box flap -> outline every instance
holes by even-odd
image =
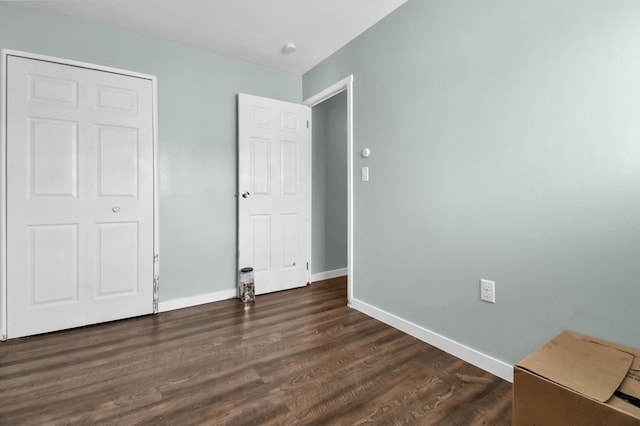
[[[523,368],[564,386],[601,402],[609,400],[626,376],[634,358],[631,354],[582,338],[570,332],[564,332],[538,350],[521,361],[518,365]]]
[[[623,393],[634,397],[640,400],[640,357],[636,356],[633,361],[631,366],[624,380],[618,390]]]

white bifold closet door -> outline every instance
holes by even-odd
[[[7,58],[7,290],[7,333],[9,338],[35,334],[146,314],[153,312],[154,222],[153,82],[148,79],[17,56]]]

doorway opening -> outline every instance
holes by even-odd
[[[302,102],[311,108],[314,119],[312,123],[312,153],[322,155],[329,163],[332,157],[337,160],[325,167],[323,173],[313,172],[312,180],[319,175],[323,183],[314,182],[310,204],[312,219],[309,226],[310,243],[309,250],[311,254],[310,281],[314,281],[314,262],[320,269],[315,275],[317,279],[333,278],[333,272],[343,275],[344,267],[337,267],[346,254],[347,296],[348,305],[353,297],[353,288],[354,282],[352,261],[353,257],[353,75],[336,83]],[[320,233],[317,228],[323,228],[328,222],[331,229],[322,235],[322,245],[329,248],[322,253],[314,252],[314,236]],[[346,138],[346,160],[334,156],[345,153],[344,142]],[[312,170],[316,166],[318,158],[312,158]],[[328,119],[316,123],[316,116]],[[342,234],[346,226],[346,243]],[[340,199],[346,189],[346,199]],[[318,148],[318,143],[327,144]],[[346,209],[346,224],[343,216]],[[336,229],[331,228],[332,224],[336,224]],[[346,162],[346,175],[343,171]],[[331,135],[337,131],[338,135]]]

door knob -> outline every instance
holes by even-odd
[[[120,207],[118,206],[114,206],[113,205],[112,210],[114,213],[118,213],[120,211]]]
[[[244,192],[241,194],[243,198],[248,198],[250,194],[251,193],[244,191],[246,192]]]

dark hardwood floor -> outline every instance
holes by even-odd
[[[346,285],[341,278],[290,291],[258,296],[255,304],[247,309],[236,299],[144,317],[8,341],[0,344],[0,425],[27,424],[97,424],[328,425],[395,424],[444,425],[511,425],[511,385],[506,382],[346,306]]]

